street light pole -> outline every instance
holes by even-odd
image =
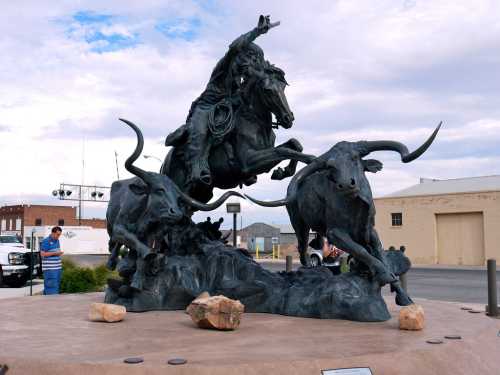
[[[78,225],[82,226],[82,214],[83,202],[109,202],[109,199],[111,188],[106,186],[71,184],[61,183],[59,189],[52,192],[53,196],[61,200],[78,201]],[[78,197],[75,196],[78,192]]]
[[[237,213],[233,213],[233,246],[236,247],[237,245]]]
[[[34,247],[35,243],[34,238],[35,228],[32,228],[31,235],[31,243],[30,250],[31,255],[30,262],[30,296],[32,296],[33,286],[33,273],[34,253]],[[40,261],[41,263],[41,259],[40,257]]]
[[[240,203],[227,203],[226,205],[227,213],[233,213],[233,246],[236,247],[237,245],[237,214],[242,211],[241,210]]]
[[[82,187],[80,184],[79,189],[79,208],[78,213],[79,211],[78,222],[79,224],[77,225],[81,226],[82,208]]]

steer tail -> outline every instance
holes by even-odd
[[[261,201],[254,198],[246,194],[244,194],[246,198],[255,203],[258,205],[266,207],[277,207],[284,206],[289,202],[287,198],[283,199],[274,201]]]

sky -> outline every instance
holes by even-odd
[[[382,172],[368,175],[375,196],[382,196],[417,183],[420,177],[441,179],[500,174],[500,17],[500,2],[493,0],[443,0],[421,1],[414,0],[264,1],[126,1],[87,1],[21,0],[3,3],[0,15],[0,154],[1,160],[0,203],[60,203],[50,195],[62,182],[109,186],[117,177],[114,152],[118,153],[119,178],[131,177],[122,165],[135,146],[135,135],[117,119],[123,117],[139,125],[146,139],[144,154],[163,159],[168,150],[163,144],[166,136],[184,122],[191,103],[203,90],[216,63],[223,56],[232,40],[256,26],[260,14],[270,15],[272,20],[282,23],[255,41],[264,49],[266,59],[284,70],[289,84],[285,92],[296,119],[292,128],[276,130],[277,145],[295,136],[303,143],[305,152],[320,155],[339,141],[390,139],[404,142],[412,150],[425,140],[439,122],[443,120],[443,128],[427,153],[411,164],[402,164],[397,154],[383,151],[372,155],[385,163]],[[242,201],[242,226],[258,221],[280,224],[289,223],[283,208],[261,208]],[[269,175],[261,175],[257,184],[243,188],[244,192],[265,200],[283,198],[289,181],[271,181]],[[87,203],[82,211],[85,217],[105,217],[105,204]],[[155,158],[141,158],[136,164],[154,172],[161,164]],[[223,206],[212,215],[223,216],[229,226],[230,219]]]

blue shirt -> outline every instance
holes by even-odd
[[[48,257],[42,257],[42,271],[51,270],[57,270],[62,269],[61,256],[52,256]],[[59,240],[54,240],[50,235],[44,239],[41,243],[40,250],[46,252],[55,252],[60,251],[60,244]]]

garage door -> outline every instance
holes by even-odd
[[[438,248],[438,263],[448,265],[484,265],[484,247],[483,214],[479,212],[474,213],[440,214],[436,215]]]

